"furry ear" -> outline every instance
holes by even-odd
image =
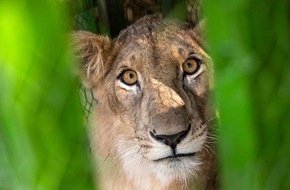
[[[204,38],[205,32],[204,34],[205,30],[205,26],[206,22],[205,24],[206,21],[205,20],[201,20],[200,22],[196,24],[194,28],[194,32],[201,38],[204,39]]]
[[[90,89],[97,85],[98,82],[103,78],[105,74],[109,69],[109,65],[105,65],[107,58],[109,55],[109,51],[111,47],[111,42],[109,38],[104,36],[94,34],[89,32],[83,31],[79,31],[72,34],[73,38],[73,44],[74,52],[76,60],[79,65],[79,74],[83,84],[85,87]]]

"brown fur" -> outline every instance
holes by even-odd
[[[74,38],[78,60],[81,64],[80,69],[80,75],[86,87],[92,90],[98,103],[91,115],[90,124],[90,133],[91,145],[97,163],[102,189],[154,189],[158,190],[165,189],[178,189],[182,190],[195,189],[217,189],[214,146],[211,142],[213,127],[210,123],[213,118],[209,97],[209,93],[212,86],[212,69],[211,60],[204,50],[200,28],[192,28],[185,24],[164,20],[154,16],[147,16],[120,33],[117,39],[111,40],[105,37],[82,31],[75,33]],[[164,157],[170,156],[172,148],[150,136],[150,131],[156,135],[170,135],[175,134],[190,129],[187,135],[176,147],[176,154],[196,153],[192,156],[155,161]],[[186,76],[182,70],[182,65],[188,58],[188,54],[193,54],[201,63],[201,68],[196,75]],[[138,73],[138,84],[131,86],[126,85],[119,79],[122,72],[128,68]]]

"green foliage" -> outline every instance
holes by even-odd
[[[86,151],[88,145],[86,139],[85,128],[83,128],[77,89],[78,84],[75,80],[67,46],[68,22],[67,12],[52,1],[0,1],[0,92],[0,189],[19,189],[23,190],[40,189],[92,189],[92,178],[90,160]]]
[[[216,98],[220,115],[220,128],[219,153],[222,175],[221,184],[224,189],[232,190],[259,189],[290,189],[290,142],[289,138],[290,132],[289,128],[290,118],[290,67],[289,62],[290,58],[289,21],[289,1],[285,0],[252,1],[246,0],[233,1],[227,0],[212,0],[206,2],[206,8],[209,42],[212,56],[215,63],[216,79]]]

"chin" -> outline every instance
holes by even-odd
[[[153,161],[152,165],[152,169],[153,173],[155,173],[157,179],[164,183],[167,183],[171,181],[181,181],[187,183],[189,179],[196,178],[197,176],[197,172],[199,169],[199,165],[201,164],[196,156],[190,156],[186,157],[182,157],[170,158],[164,159],[160,161]]]
[[[178,182],[185,185],[189,183],[193,179],[198,179],[197,173],[201,164],[199,160],[197,155],[193,155],[177,157],[172,157],[155,160],[150,160],[146,158],[142,155],[136,152],[136,154],[132,155],[127,155],[122,158],[122,163],[124,172],[130,181],[134,181],[136,183],[145,185],[157,183],[161,185],[166,189],[166,187],[173,183]],[[138,151],[138,149],[135,150]]]

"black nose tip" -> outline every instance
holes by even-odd
[[[163,143],[173,148],[174,150],[176,146],[176,145],[182,141],[187,135],[191,128],[191,125],[189,125],[187,130],[182,131],[178,133],[171,135],[156,135],[152,132],[151,131],[149,132],[151,137],[158,141]]]

